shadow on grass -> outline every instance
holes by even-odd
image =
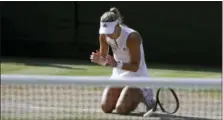
[[[31,66],[37,66],[48,67],[52,67],[65,69],[69,69],[82,70],[86,70],[86,68],[80,68],[76,67],[66,66],[58,64],[46,63],[32,63],[28,62],[27,64],[27,62],[23,64]]]
[[[90,60],[88,61],[73,60],[71,59],[48,59],[30,58],[1,58],[1,62],[8,63],[18,63],[33,66],[53,67],[58,68],[70,69],[81,70],[85,70],[85,68],[75,67],[70,65],[82,65],[93,66],[97,66],[97,65],[90,62]],[[149,67],[147,68],[152,69],[169,70],[187,71],[192,71],[209,72],[222,73],[222,68],[220,67],[210,67],[204,66],[186,65],[179,65],[169,64],[155,63],[150,63],[146,65]]]
[[[34,59],[26,58],[28,59],[24,58],[4,58],[0,60],[2,61],[0,62],[7,63],[12,63],[23,64],[28,66],[32,66],[47,67],[59,68],[66,69],[80,70],[82,71],[86,70],[86,68],[82,68],[77,66],[71,66],[74,65],[86,65],[91,64],[90,62],[88,63],[80,61],[63,60],[47,59]]]

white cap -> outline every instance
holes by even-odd
[[[99,34],[112,34],[114,31],[116,26],[119,22],[119,20],[117,20],[113,22],[100,22],[100,25]]]

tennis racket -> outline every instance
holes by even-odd
[[[157,90],[156,97],[156,103],[152,109],[146,112],[143,116],[146,117],[151,115],[152,113],[157,111],[159,107],[162,112],[169,114],[173,114],[177,112],[179,108],[180,104],[179,105],[179,100],[176,93],[175,92],[172,88],[160,88]]]

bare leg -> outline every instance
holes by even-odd
[[[128,86],[124,88],[121,93],[116,105],[116,109],[117,113],[122,114],[127,114],[134,110],[143,99],[143,95],[141,90],[140,88],[128,87]]]
[[[103,111],[103,112],[107,113],[111,113],[115,108],[117,102],[121,92],[123,88],[114,88],[107,86],[109,87],[106,87],[103,93],[101,101],[101,107]]]

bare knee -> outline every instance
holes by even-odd
[[[116,111],[118,114],[125,115],[130,113],[132,111],[129,109],[130,108],[124,105],[117,105],[116,107]]]
[[[124,115],[128,114],[137,107],[141,99],[141,92],[139,88],[135,88],[125,87],[122,92],[118,101],[116,105],[116,110],[118,114],[122,114]]]
[[[121,92],[122,88],[111,88],[107,87],[104,91],[102,96],[101,107],[102,111],[106,113],[110,113],[115,109],[116,103]]]
[[[104,113],[110,113],[114,110],[113,106],[112,106],[108,104],[101,104],[101,108]]]

